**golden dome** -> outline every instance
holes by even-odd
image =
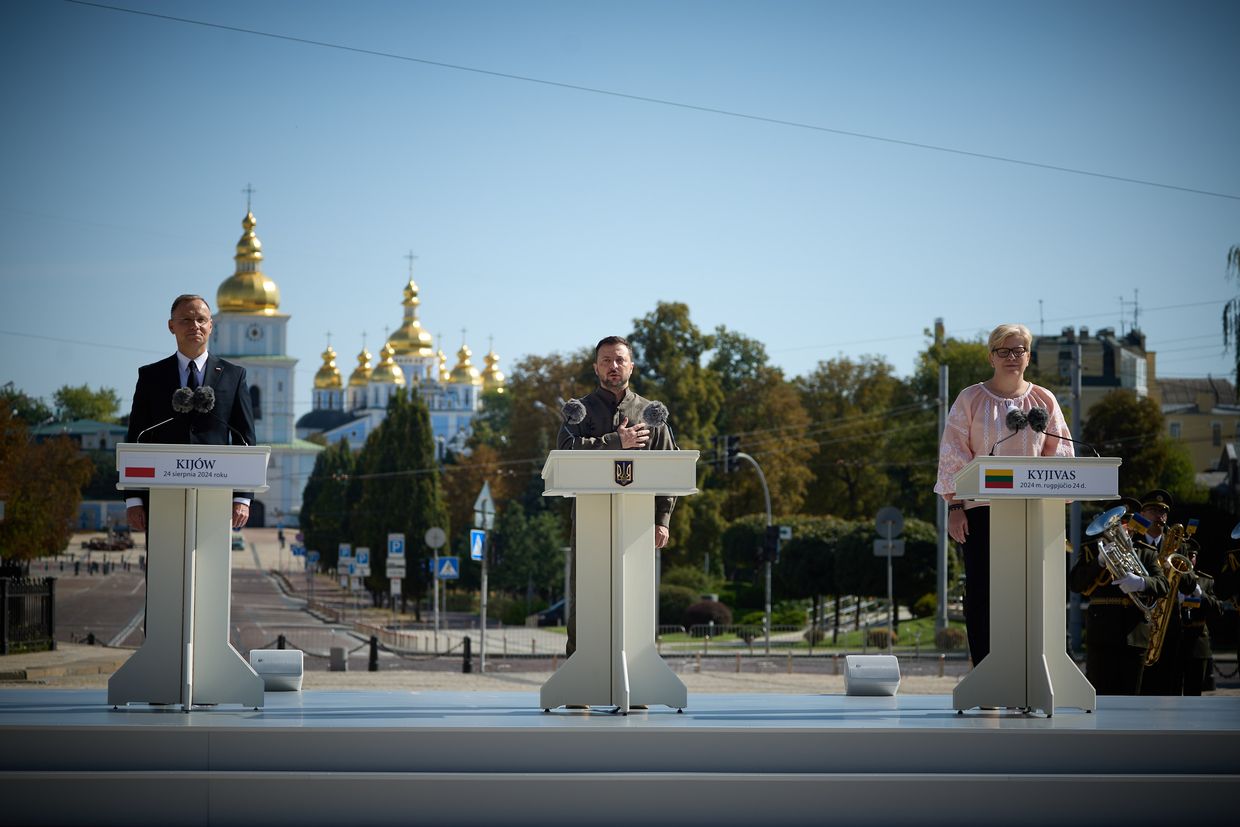
[[[370,384],[394,384],[400,386],[405,386],[405,378],[402,370],[394,361],[394,350],[390,342],[385,344],[381,352],[381,362],[371,371]]]
[[[484,356],[485,363],[485,367],[482,373],[483,385],[484,390],[489,391],[494,389],[503,394],[505,381],[505,376],[498,368],[499,357],[493,349]]]
[[[342,379],[336,364],[336,354],[329,344],[327,348],[322,355],[323,363],[314,377],[314,388],[320,390],[333,390],[342,388]]]
[[[350,387],[366,386],[369,383],[372,372],[371,363],[372,356],[364,347],[358,356],[358,365],[351,375],[348,383]]]
[[[458,353],[458,362],[451,372],[449,381],[454,384],[482,385],[483,381],[479,372],[470,362],[471,351],[468,346],[463,344]]]
[[[245,230],[236,247],[236,269],[233,275],[221,284],[217,292],[217,309],[222,312],[274,315],[279,308],[279,290],[276,284],[265,276],[259,267],[263,258],[260,241],[254,232],[256,220],[251,211],[247,213],[242,223]]]
[[[397,356],[410,356],[429,357],[434,355],[431,335],[423,329],[417,317],[417,308],[420,303],[418,296],[418,287],[411,277],[404,289],[404,313],[402,325],[392,335],[388,341]]]
[[[451,379],[451,373],[447,365],[447,357],[443,350],[439,349],[437,353],[439,364],[439,382],[446,383]]]

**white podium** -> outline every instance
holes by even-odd
[[[1119,458],[997,456],[976,458],[956,475],[956,499],[990,501],[990,652],[953,690],[953,707],[959,712],[975,707],[1007,707],[1044,711],[1049,718],[1058,706],[1094,711],[1097,693],[1066,652],[1065,503],[1070,500],[1117,499]]]
[[[229,643],[231,584],[230,534],[233,490],[264,491],[270,447],[123,443],[116,446],[120,490],[149,489],[146,635],[144,643],[108,681],[108,703],[115,706],[131,703],[180,704],[186,712],[194,705],[238,704],[256,708],[263,705],[264,681]]]
[[[687,705],[687,689],[658,653],[655,642],[657,595],[655,591],[654,496],[684,496],[696,494],[696,451],[609,450],[551,451],[543,470],[544,496],[576,497],[576,566],[573,595],[576,606],[576,650],[540,689],[540,704],[545,710],[564,705],[612,705],[626,715],[632,705],[664,705],[681,710]]]

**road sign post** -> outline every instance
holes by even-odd
[[[434,637],[434,645],[436,653],[438,653],[438,636],[440,628],[440,603],[439,599],[440,583],[437,574],[439,568],[438,564],[439,558],[438,551],[446,542],[446,534],[441,527],[432,527],[425,532],[424,539],[426,545],[432,549],[433,553],[431,582],[433,599]]]
[[[485,480],[474,505],[474,522],[475,528],[470,535],[470,559],[481,561],[480,586],[480,637],[479,654],[480,672],[486,673],[486,636],[488,597],[488,561],[485,554],[486,532],[492,529],[494,519],[495,509],[488,482]]]
[[[893,650],[894,628],[894,615],[895,609],[893,593],[893,578],[892,557],[896,555],[896,545],[898,541],[899,555],[903,555],[903,540],[894,540],[903,531],[903,516],[899,509],[889,506],[879,510],[876,516],[876,528],[881,539],[875,545],[875,553],[879,555],[879,543],[883,544],[882,556],[886,556],[888,605],[888,627],[887,646],[889,655]]]

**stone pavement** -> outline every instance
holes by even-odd
[[[486,674],[463,674],[459,669],[326,672],[308,670],[303,677],[303,690],[343,690],[409,692],[423,691],[484,692],[507,691],[536,691],[550,675],[550,671],[523,671],[524,661],[508,662],[492,658]],[[131,650],[61,643],[56,651],[19,654],[0,657],[0,687],[55,688],[106,688],[108,677],[131,655]],[[690,668],[678,673],[691,693],[844,694],[843,677],[829,674],[794,674],[763,672],[707,671],[697,672]],[[957,677],[904,676],[899,691],[908,694],[949,694],[958,681]]]
[[[459,655],[440,659],[436,667],[337,672],[306,669],[302,689],[411,692],[422,691],[535,691],[552,674],[549,670],[530,661],[489,657],[487,674],[461,672]],[[0,687],[106,688],[108,677],[130,656],[132,650],[60,642],[57,651],[0,656]],[[740,664],[741,672],[717,662],[700,671],[691,659],[676,659],[674,667],[691,693],[844,694],[843,675],[794,673],[746,659]],[[300,558],[294,558],[286,547],[280,550],[275,529],[245,529],[248,550],[233,554],[233,568],[287,572],[289,584],[295,589],[302,584]],[[949,695],[962,676],[903,674],[899,692],[906,694]],[[1240,696],[1240,684],[1230,681],[1211,694]],[[75,537],[68,550],[79,550],[80,537]],[[291,542],[296,532],[288,530],[285,538]],[[103,554],[94,552],[91,558],[100,560]],[[120,558],[120,551],[106,554]]]

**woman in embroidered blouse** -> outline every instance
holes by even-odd
[[[988,501],[955,501],[955,475],[975,457],[991,454],[1010,456],[1073,456],[1071,443],[1026,427],[1013,436],[1005,421],[1010,410],[1021,410],[1026,416],[1033,407],[1045,408],[1049,415],[1046,431],[1072,438],[1053,392],[1025,380],[1024,375],[1029,363],[1032,334],[1025,325],[1006,324],[996,327],[989,336],[989,360],[995,374],[989,380],[963,389],[951,407],[941,443],[936,490],[948,503],[948,534],[961,546],[965,568],[964,612],[970,653],[974,666],[988,654],[990,646],[989,613],[989,568],[990,525]]]

